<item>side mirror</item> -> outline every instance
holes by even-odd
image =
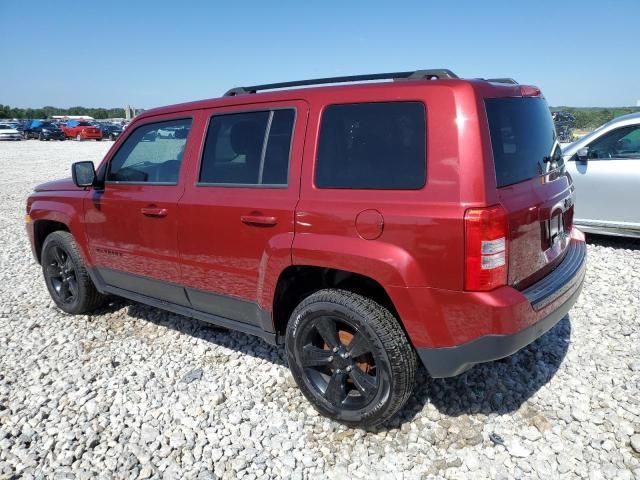
[[[72,178],[74,183],[79,187],[90,187],[95,184],[96,176],[94,165],[92,161],[82,161],[80,162],[76,162],[72,164]]]
[[[589,153],[589,147],[584,147],[580,149],[576,152],[576,154],[577,160],[581,162],[587,162]]]

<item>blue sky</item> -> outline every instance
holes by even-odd
[[[215,97],[233,86],[327,76],[445,67],[465,77],[488,77],[509,76],[540,87],[551,105],[592,106],[633,106],[640,98],[640,55],[639,51],[640,1],[486,1],[341,2],[161,1],[78,1],[0,0],[0,31],[4,40],[0,55],[0,103],[21,107],[61,106],[114,107],[129,104],[144,108],[197,99]]]

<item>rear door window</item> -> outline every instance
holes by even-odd
[[[243,187],[248,186],[262,186],[283,187],[287,185],[291,142],[296,110],[290,109],[271,110],[214,115],[210,122],[200,169],[199,183],[203,185],[214,185]]]
[[[426,175],[426,114],[424,105],[419,102],[380,102],[369,103],[334,105],[328,106],[323,113],[321,125],[316,166],[315,184],[319,188],[357,189],[420,189],[425,185]]]
[[[546,101],[542,98],[493,98],[484,100],[488,119],[497,186],[501,187],[521,182],[535,177],[547,172],[550,168],[559,166],[561,159],[560,150],[556,144],[556,134],[554,124]]]

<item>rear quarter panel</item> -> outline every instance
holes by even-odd
[[[320,93],[310,99],[311,108],[302,174],[301,197],[296,212],[296,234],[293,246],[293,263],[337,268],[363,274],[376,280],[385,287],[432,287],[456,290],[462,289],[464,241],[463,236],[463,219],[466,206],[485,202],[485,178],[483,162],[477,160],[482,148],[479,133],[474,90],[467,82],[452,81],[430,84],[424,82],[398,83],[397,88],[391,89],[370,85],[357,89],[332,90],[330,99]],[[313,184],[321,116],[326,105],[336,104],[390,101],[419,101],[425,105],[427,121],[427,183],[421,190],[383,190],[319,189]],[[374,240],[364,240],[358,233],[355,222],[358,213],[369,209],[377,210],[382,215],[384,224],[381,236]]]

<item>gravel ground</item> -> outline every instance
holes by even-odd
[[[111,143],[27,141],[0,145],[0,478],[80,478],[360,478],[640,478],[640,242],[592,237],[589,242],[589,267],[584,292],[571,314],[537,342],[508,359],[479,366],[454,379],[431,381],[421,372],[416,393],[396,423],[376,432],[351,430],[318,416],[298,391],[287,369],[284,351],[247,335],[227,331],[138,304],[119,300],[92,316],[68,316],[55,309],[31,254],[23,227],[24,201],[34,184],[68,175],[70,162],[85,159],[99,160]]]

